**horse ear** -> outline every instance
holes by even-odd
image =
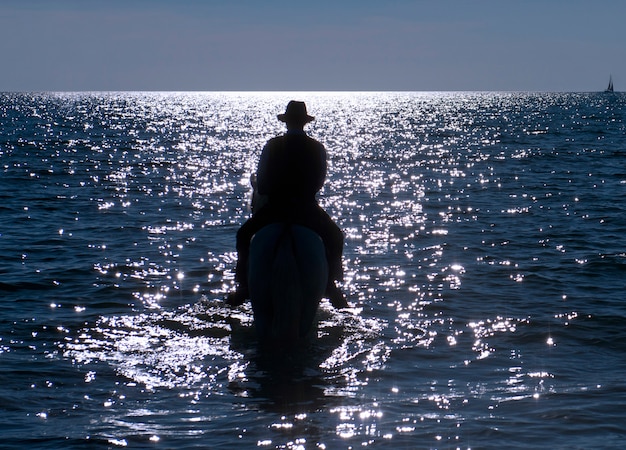
[[[258,193],[255,188],[253,192],[253,194],[251,204],[251,209],[253,214],[255,213],[265,206],[268,202],[268,196],[259,194]]]
[[[263,207],[268,203],[268,196],[259,194],[257,188],[257,178],[255,173],[250,176],[250,183],[253,188],[251,203],[251,210],[253,214],[259,210]]]

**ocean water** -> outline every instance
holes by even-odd
[[[626,434],[626,95],[593,93],[10,93],[0,94],[0,447],[4,449],[192,448],[333,449],[621,448]],[[326,301],[321,305],[316,340],[297,354],[278,360],[257,352],[249,304],[232,310],[222,301],[233,285],[235,232],[249,214],[249,179],[265,141],[284,130],[276,118],[291,98],[305,101],[316,119],[307,130],[328,147],[330,169],[319,200],[346,233],[344,287],[352,307],[336,311]]]

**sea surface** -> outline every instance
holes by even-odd
[[[556,449],[624,448],[626,437],[626,93],[88,93],[0,93],[0,449],[231,449]],[[324,300],[314,341],[295,354],[274,359],[257,350],[251,307],[228,308],[223,300],[234,284],[235,232],[249,215],[250,177],[265,141],[285,130],[276,117],[291,99],[304,100],[315,120],[306,130],[328,148],[329,173],[319,201],[345,232],[344,268],[350,308],[336,310]]]

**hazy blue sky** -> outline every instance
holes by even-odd
[[[454,90],[594,91],[603,89],[611,73],[618,91],[626,88],[626,1],[616,0],[172,0],[0,0],[0,91],[61,90],[400,90],[421,91]]]

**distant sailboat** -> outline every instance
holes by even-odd
[[[606,88],[605,92],[610,93],[614,92],[614,89],[612,80],[612,76],[610,76],[609,83],[607,89]]]

